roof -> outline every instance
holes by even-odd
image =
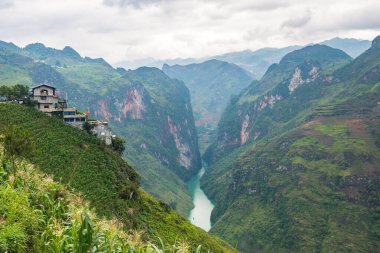
[[[56,88],[50,85],[46,84],[43,84],[36,86],[31,89],[33,90],[40,87],[45,86],[45,87],[49,87],[55,90]]]

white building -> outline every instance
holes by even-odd
[[[102,139],[105,143],[107,145],[111,145],[112,143],[112,139],[114,136],[112,133],[111,129],[108,125],[108,122],[106,121],[101,121],[95,120],[97,121],[88,121],[89,123],[92,127],[92,132],[97,135],[98,138]]]

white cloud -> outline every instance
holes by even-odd
[[[254,49],[267,46],[276,47],[314,42],[338,36],[371,39],[380,33],[380,20],[377,12],[380,8],[380,2],[376,0],[322,0],[316,1],[300,0],[188,0],[34,0],[0,0],[0,40],[10,41],[22,45],[38,41],[52,47],[61,48],[69,44],[83,55],[94,57],[102,57],[111,62],[152,57],[156,58],[199,57],[217,54],[235,50]]]

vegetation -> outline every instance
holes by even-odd
[[[5,157],[9,158],[12,163],[14,171],[16,169],[15,162],[16,157],[28,157],[32,155],[34,147],[34,143],[31,139],[31,135],[29,131],[24,130],[19,127],[12,125],[8,125],[2,130],[2,134],[0,137],[0,143],[3,147]]]
[[[11,86],[6,86],[4,85],[0,86],[0,97],[3,97],[7,99],[5,100],[23,100],[28,96],[29,92],[29,88],[30,87],[18,84],[17,85]]]
[[[33,164],[55,180],[78,193],[89,203],[89,207],[99,217],[110,219],[117,218],[123,225],[123,229],[144,231],[148,240],[159,245],[160,243],[157,237],[161,237],[165,244],[174,244],[185,239],[194,250],[201,243],[202,249],[214,252],[234,252],[231,248],[222,241],[193,226],[164,203],[151,197],[139,188],[139,178],[136,172],[121,158],[119,154],[106,146],[96,137],[84,133],[80,130],[64,124],[61,120],[47,116],[31,108],[15,104],[0,104],[0,127],[2,128],[9,124],[17,125],[24,130],[30,132],[31,138],[36,143],[35,155],[27,159]]]
[[[165,245],[162,240],[157,246],[148,241],[143,231],[136,230],[124,231],[121,223],[116,219],[109,220],[97,217],[83,197],[67,189],[64,185],[55,182],[48,176],[43,174],[25,161],[18,159],[17,166],[17,174],[9,173],[16,170],[15,164],[9,163],[4,156],[0,156],[0,252],[18,253],[25,252],[76,252],[80,253],[95,252],[126,252],[130,253],[137,252],[141,253],[148,252],[154,253],[175,252],[181,253],[192,252],[202,252],[201,246],[192,249],[186,241],[177,241],[172,245]]]
[[[378,145],[380,102],[379,47],[375,46],[342,68],[341,63],[346,57],[340,53],[324,47],[307,47],[284,57],[280,64],[271,67],[260,82],[253,83],[237,97],[233,99],[223,115],[218,128],[219,143],[208,150],[207,154],[211,164],[202,181],[203,188],[217,203],[212,214],[213,227],[211,233],[221,236],[244,252],[377,252],[380,246],[379,228],[380,186],[379,182],[380,152]],[[313,66],[319,69],[318,76],[312,81],[302,83],[291,93],[288,87],[297,67],[303,80],[312,79],[310,72]],[[249,138],[244,145],[233,140],[240,140],[243,121],[247,118],[248,123],[247,130]],[[280,99],[269,105],[267,97],[279,95]]]
[[[111,145],[113,149],[121,155],[122,155],[125,149],[125,140],[121,139],[121,138],[116,136],[112,138],[112,145]]]
[[[67,95],[70,105],[75,107],[82,111],[89,109],[96,118],[107,120],[116,134],[127,141],[125,145],[128,150],[124,155],[137,171],[142,174],[142,185],[146,191],[176,208],[183,216],[187,217],[192,207],[191,198],[185,187],[185,181],[198,172],[201,165],[194,122],[188,90],[180,81],[171,79],[160,70],[153,68],[142,68],[132,71],[127,71],[123,69],[115,69],[102,59],[83,58],[69,46],[61,50],[49,48],[40,43],[32,44],[22,48],[6,43],[0,43],[0,85],[11,85],[15,83],[26,85],[37,85],[46,82],[56,87],[62,95]],[[178,138],[189,147],[190,167],[186,169],[179,163],[179,154],[174,138],[170,132],[169,117],[172,124],[176,126]],[[135,109],[141,110],[141,118],[134,118]],[[140,155],[142,146],[146,147],[144,155]],[[142,124],[144,131],[138,129]],[[26,101],[29,105],[34,106],[30,101]],[[136,100],[141,94],[141,101]],[[131,140],[136,139],[139,143]]]
[[[95,125],[91,124],[87,121],[84,123],[83,122],[82,129],[88,133],[89,134],[94,134],[92,133],[92,129],[93,129]]]

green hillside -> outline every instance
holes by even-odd
[[[30,131],[36,144],[35,155],[29,160],[43,172],[51,176],[57,181],[81,194],[85,200],[89,201],[90,207],[100,217],[111,219],[115,217],[128,229],[144,230],[151,241],[157,241],[157,235],[171,245],[178,239],[187,239],[192,246],[201,244],[215,252],[231,252],[230,248],[220,240],[210,236],[204,231],[193,226],[186,220],[171,209],[168,205],[154,199],[139,188],[139,176],[118,154],[103,144],[95,137],[61,122],[61,120],[49,117],[33,109],[20,105],[0,104],[0,129],[9,124],[13,124]]]
[[[15,252],[19,253],[28,252],[75,252],[82,253],[91,252],[138,252],[143,253],[154,252],[159,253],[167,251],[174,252],[202,252],[202,246],[194,247],[185,240],[178,240],[172,245],[162,241],[156,245],[148,240],[145,231],[132,229],[124,230],[122,225],[115,217],[111,220],[97,217],[86,201],[77,193],[69,190],[60,183],[54,182],[51,178],[23,160],[18,159],[14,167],[1,151],[0,158],[0,248],[0,252]]]
[[[218,148],[211,147],[207,156],[211,165],[202,182],[204,189],[217,203],[212,215],[214,225],[211,232],[234,244],[243,252],[378,252],[380,235],[379,230],[380,218],[380,147],[379,143],[380,129],[380,79],[377,70],[380,65],[380,50],[375,39],[371,48],[346,66],[337,68],[346,57],[340,58],[338,52],[326,47],[309,47],[293,52],[299,54],[285,56],[281,62],[290,64],[275,67],[267,72],[277,82],[271,82],[267,75],[259,82],[254,83],[233,100],[223,115],[218,127],[218,132],[225,142],[218,141]]]
[[[21,48],[11,44],[2,42],[0,46],[0,84],[10,85],[17,83],[31,86],[43,83],[48,83],[57,87],[62,97],[68,97],[69,104],[76,107],[83,112],[89,109],[94,117],[108,121],[115,133],[123,138],[127,139],[125,157],[142,176],[142,186],[146,191],[169,204],[186,218],[193,206],[191,198],[186,189],[185,181],[193,175],[197,173],[200,167],[200,157],[189,92],[182,82],[171,79],[158,69],[150,68],[143,68],[133,71],[112,68],[108,63],[101,59],[83,58],[69,46],[61,50],[50,48],[38,43]]]

